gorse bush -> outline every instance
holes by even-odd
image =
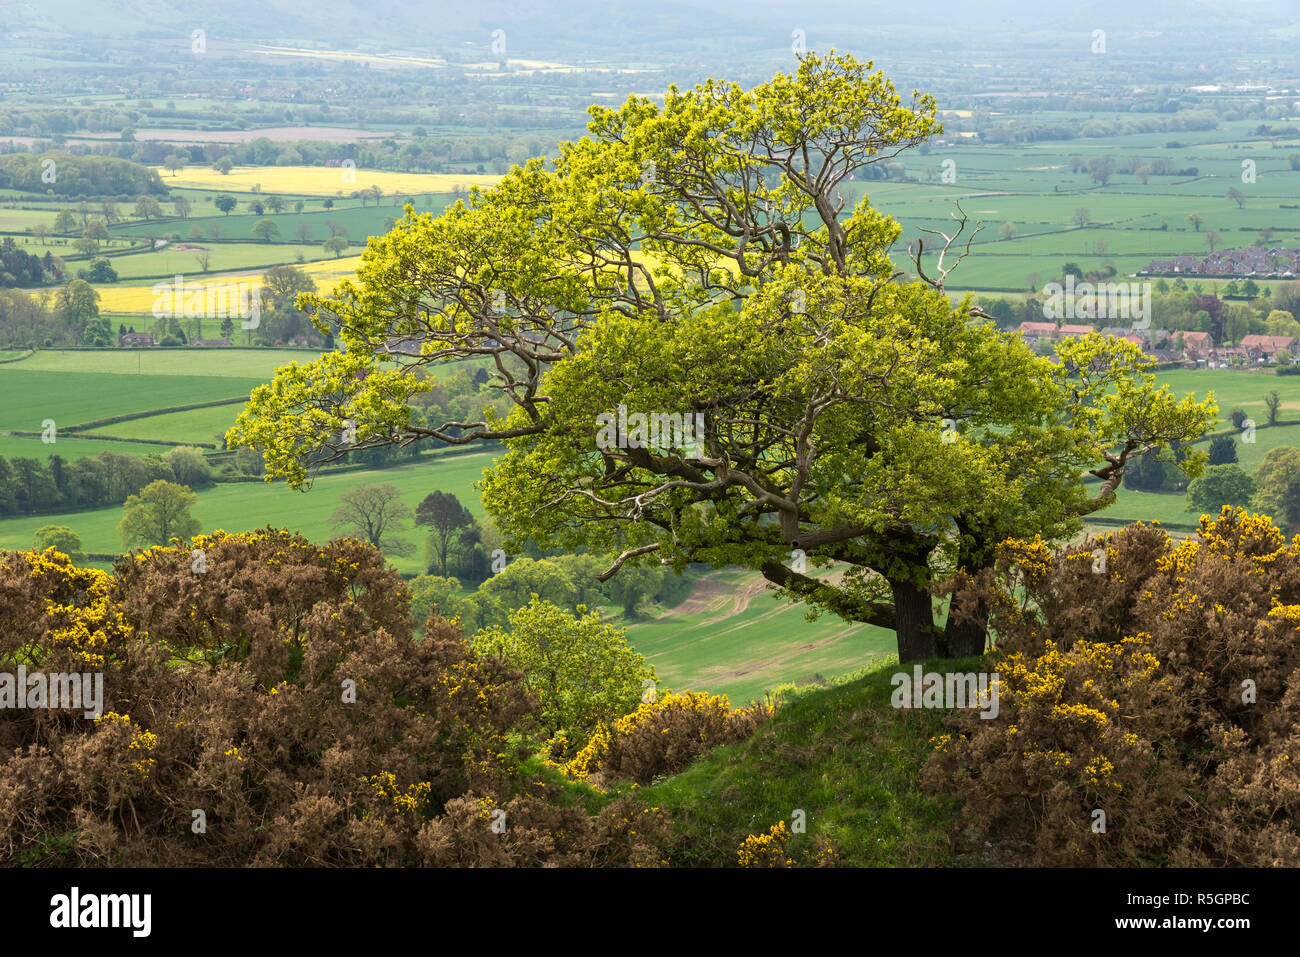
[[[1300,538],[1288,543],[1268,518],[1225,507],[1218,517],[1203,516],[1197,537],[1178,542],[1157,528],[1140,524],[1054,554],[1041,542],[1005,542],[995,568],[956,589],[956,614],[991,607],[998,643],[986,666],[1000,675],[1000,711],[991,721],[963,712],[949,733],[936,737],[926,776],[931,785],[964,800],[966,821],[1011,856],[1037,865],[1300,865]]]
[[[586,745],[563,770],[574,779],[585,779],[598,786],[607,780],[627,780],[646,785],[658,776],[680,772],[702,754],[720,745],[737,743],[749,737],[772,713],[768,705],[756,704],[748,708],[732,710],[726,697],[694,692],[664,695],[656,701],[643,703],[633,712],[607,725],[599,725]]]
[[[835,867],[839,860],[834,843],[821,836],[814,837],[812,848],[805,847],[799,854],[789,848],[790,834],[784,821],[779,821],[765,833],[748,835],[737,850],[737,864],[746,868],[787,868],[804,866]]]
[[[0,720],[0,861],[42,865],[364,865],[657,863],[662,816],[623,802],[592,818],[584,810],[548,803],[554,791],[523,780],[512,740],[535,724],[536,701],[516,669],[470,650],[455,623],[431,617],[421,640],[413,640],[406,589],[375,549],[348,539],[317,546],[301,536],[271,530],[196,538],[185,547],[158,547],[123,559],[112,574],[77,568],[59,553],[0,552],[0,671],[103,672],[105,713],[96,721],[79,710],[3,709]],[[466,810],[472,805],[490,810],[484,821]]]

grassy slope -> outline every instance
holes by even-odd
[[[817,834],[835,840],[843,864],[862,866],[938,866],[954,864],[948,838],[957,811],[953,800],[924,795],[917,780],[930,748],[929,737],[942,732],[944,711],[897,711],[890,706],[890,676],[899,669],[896,660],[885,663],[851,683],[809,693],[778,710],[772,721],[743,744],[717,749],[680,774],[638,790],[639,799],[666,810],[674,822],[676,841],[669,860],[677,866],[734,866],[737,848],[747,835],[765,832],[778,821],[790,822],[793,810],[802,809],[807,815],[807,835],[791,837],[790,849],[797,854]],[[978,659],[936,664],[926,670],[977,671],[981,666]]]
[[[833,616],[823,616],[814,622],[804,621],[805,607],[776,599],[758,574],[732,567],[709,573],[694,589],[690,599],[664,617],[629,622],[618,618],[616,623],[627,626],[629,640],[647,658],[667,687],[725,693],[736,704],[763,697],[763,692],[785,682],[811,682],[817,674],[827,677],[862,667],[865,663],[893,652],[896,643],[892,632],[877,627],[845,622]]]

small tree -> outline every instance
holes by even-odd
[[[157,200],[150,196],[146,195],[142,195],[137,198],[134,207],[134,211],[136,216],[142,219],[148,220],[162,217],[162,209]]]
[[[162,454],[162,458],[171,468],[178,482],[189,487],[208,485],[211,481],[211,470],[201,450],[192,446],[177,446]]]
[[[333,236],[323,242],[322,247],[325,252],[332,253],[336,259],[348,248],[348,242],[345,237],[337,236]]]
[[[272,238],[278,237],[279,233],[279,229],[276,223],[270,219],[261,219],[254,224],[251,231],[255,237],[265,242],[270,242]]]
[[[1267,424],[1271,426],[1277,424],[1281,402],[1281,398],[1277,390],[1271,390],[1265,395],[1264,400],[1267,412]]]
[[[130,495],[124,504],[124,515],[117,528],[124,547],[164,545],[173,538],[187,539],[199,533],[201,522],[190,514],[190,508],[198,502],[198,496],[186,486],[159,479],[150,483],[137,495]]]
[[[109,283],[117,281],[118,275],[107,258],[97,257],[91,260],[87,274],[87,279],[92,282]]]
[[[332,528],[351,530],[356,537],[389,554],[396,555],[411,554],[412,548],[410,543],[395,536],[410,522],[413,516],[412,509],[401,500],[401,490],[391,483],[358,487],[342,494],[340,504],[331,517]]]
[[[1201,226],[1204,221],[1202,217],[1196,214],[1190,214],[1186,217],[1186,221],[1193,225],[1196,231],[1199,232]]]
[[[466,507],[462,505],[453,493],[433,491],[416,508],[415,524],[427,526],[431,529],[430,540],[431,550],[438,561],[442,576],[446,577],[448,573],[447,560],[449,548],[457,531],[473,524],[473,516]]]
[[[655,673],[644,657],[628,644],[625,631],[600,622],[599,616],[580,607],[574,616],[534,596],[529,605],[510,614],[508,629],[492,627],[479,632],[473,640],[473,647],[482,653],[496,655],[524,672],[526,685],[539,697],[543,727],[561,756],[569,756],[584,746],[600,722],[610,722],[637,709],[646,688],[658,685]],[[563,731],[565,739],[553,741]]]
[[[1208,464],[1212,466],[1236,463],[1238,459],[1238,444],[1231,435],[1222,435],[1215,438],[1210,442]]]
[[[214,202],[215,207],[228,216],[232,210],[236,207],[237,203],[236,199],[228,194],[222,194],[215,197]]]
[[[34,547],[38,552],[53,547],[59,552],[66,554],[74,563],[85,561],[82,542],[78,535],[69,526],[52,524],[40,527],[36,533]]]

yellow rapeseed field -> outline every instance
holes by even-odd
[[[101,313],[131,315],[150,314],[156,297],[153,288],[155,282],[167,282],[165,279],[145,283],[100,285],[95,288],[100,296],[99,306]],[[299,267],[312,276],[322,293],[328,293],[340,279],[353,276],[360,262],[360,255],[303,264]],[[204,286],[234,283],[249,283],[252,288],[260,287],[260,279],[263,269],[205,276],[186,275],[184,280],[187,284],[197,282]]]
[[[455,187],[492,186],[500,180],[501,176],[485,174],[424,174],[374,170],[302,166],[236,166],[226,175],[208,167],[194,166],[181,169],[175,177],[165,168],[155,167],[166,186],[248,193],[257,185],[264,194],[346,197],[352,192],[377,185],[387,197],[396,192],[411,194],[452,191]]]

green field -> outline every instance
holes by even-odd
[[[895,651],[894,633],[874,626],[846,622],[830,614],[810,623],[804,620],[807,607],[778,600],[757,573],[731,568],[713,571],[698,582],[686,602],[662,618],[631,623],[628,627],[629,640],[650,662],[665,685],[675,690],[693,689],[727,694],[735,704],[761,697],[764,691],[784,682],[810,683],[819,675],[826,677],[853,670]]]
[[[32,370],[75,373],[109,373],[127,376],[187,376],[253,378],[264,382],[270,380],[276,369],[293,361],[307,362],[318,354],[305,350],[241,348],[196,349],[78,350],[39,350],[27,359],[0,367],[0,378],[15,370]],[[152,408],[175,403],[155,403]],[[237,394],[242,389],[236,388],[229,395]]]
[[[402,498],[413,510],[423,498],[436,489],[453,492],[478,518],[484,514],[479,497],[472,487],[492,458],[484,454],[454,456],[435,464],[425,461],[383,470],[353,472],[321,476],[309,491],[296,492],[283,485],[254,482],[227,483],[196,491],[200,502],[191,510],[207,534],[219,529],[233,532],[271,525],[298,531],[314,541],[327,541],[334,533],[329,521],[342,493],[361,484],[394,483],[402,492]],[[116,528],[122,517],[122,507],[0,520],[0,549],[29,548],[36,529],[45,524],[67,524],[78,533],[87,552],[116,553],[123,549]],[[418,551],[408,558],[393,557],[390,562],[401,572],[413,573],[425,570]],[[423,535],[409,532],[406,537],[417,544]],[[124,449],[137,446],[118,444]]]
[[[128,438],[154,439],[170,442],[195,442],[219,444],[221,437],[232,425],[244,406],[242,402],[224,405],[170,413],[116,423],[95,428],[92,434]]]
[[[289,264],[331,258],[318,243],[306,244],[241,242],[217,242],[206,244],[199,240],[190,240],[172,245],[187,246],[201,245],[209,257],[208,273],[254,270],[260,272],[274,264]],[[119,281],[142,278],[168,278],[180,273],[192,280],[202,277],[204,271],[199,260],[200,249],[176,249],[169,246],[155,250],[114,256],[111,262],[119,277]]]
[[[53,419],[57,427],[64,428],[104,418],[249,394],[262,380],[211,375],[147,374],[133,376],[91,372],[37,371],[20,368],[22,362],[0,366],[0,430],[40,431],[44,420]]]
[[[120,454],[140,455],[166,452],[170,446],[150,443],[126,443],[94,438],[80,438],[68,435],[57,436],[55,443],[45,444],[39,436],[16,436],[0,433],[0,456],[10,459],[17,457],[44,459],[56,454],[68,460],[109,451]]]

